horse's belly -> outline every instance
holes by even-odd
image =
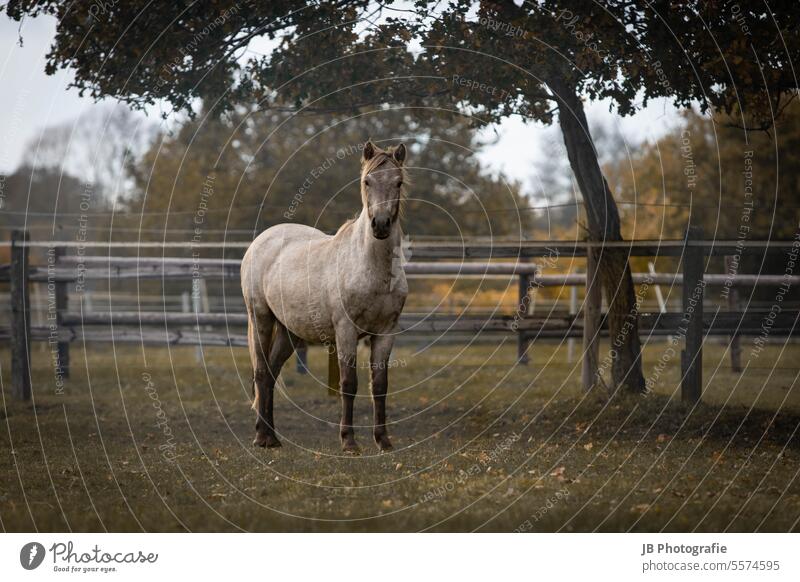
[[[279,289],[275,290],[267,295],[268,304],[277,319],[292,333],[311,344],[330,343],[334,341],[334,331],[329,311],[326,305],[321,302],[320,297],[298,291],[291,292],[283,292]]]

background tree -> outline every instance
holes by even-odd
[[[410,13],[406,3],[358,1],[304,2],[224,2],[164,5],[163,10],[140,10],[145,2],[73,4],[51,0],[11,0],[6,11],[14,18],[46,12],[60,18],[56,39],[47,68],[75,67],[75,85],[97,97],[111,95],[140,106],[160,99],[190,111],[197,96],[213,109],[229,110],[238,102],[319,111],[355,110],[385,103],[463,108],[483,124],[515,114],[550,123],[556,110],[571,167],[584,202],[589,239],[600,242],[622,240],[619,211],[600,166],[584,110],[583,98],[608,99],[622,116],[631,113],[651,98],[668,97],[681,107],[695,103],[737,115],[743,127],[767,127],[795,95],[797,86],[792,65],[800,55],[799,6],[794,2],[727,4],[718,1],[676,3],[671,0],[615,0],[577,5],[563,0],[528,2],[454,0],[441,9],[440,3],[418,0]],[[624,340],[611,369],[615,386],[636,392],[644,390],[638,331],[622,332],[636,317],[633,285],[625,251],[602,246],[598,252],[600,278],[609,304],[609,328],[612,336]],[[269,55],[247,53],[254,38],[273,40]],[[126,35],[137,40],[121,51],[117,42]]]
[[[362,144],[370,137],[382,146],[404,141],[410,149],[407,168],[412,182],[405,210],[409,219],[403,223],[405,232],[420,236],[506,236],[517,239],[530,229],[529,214],[524,209],[528,203],[518,185],[485,171],[475,154],[483,145],[462,115],[450,114],[427,116],[424,125],[407,110],[382,110],[358,116],[296,116],[286,113],[244,109],[215,118],[199,117],[171,135],[163,135],[134,167],[135,194],[126,203],[131,212],[129,218],[163,234],[173,229],[193,229],[226,231],[242,229],[254,234],[276,223],[294,221],[333,231],[361,209],[358,180]]]
[[[88,238],[107,228],[109,207],[105,198],[84,181],[58,168],[40,167],[36,168],[23,164],[5,179],[4,190],[5,198],[0,213],[0,229],[9,232],[14,229],[25,229],[34,233],[32,238],[39,239],[60,238],[73,235],[80,228],[84,228]],[[41,264],[46,262],[46,249],[34,248],[31,252],[32,260]],[[0,255],[0,262],[9,262],[10,250],[7,246]]]
[[[739,120],[723,113],[707,117],[689,109],[673,130],[652,144],[642,144],[629,158],[606,164],[604,170],[621,201],[629,204],[622,205],[626,236],[641,238],[674,238],[680,235],[690,217],[714,238],[735,240],[792,239],[797,235],[800,200],[797,193],[800,182],[800,102],[792,102],[770,132],[750,132],[734,126]],[[735,272],[784,272],[783,257],[764,254],[762,250],[737,252]],[[774,296],[774,290],[756,288],[752,295]],[[716,268],[722,270],[726,267],[718,262]]]
[[[630,203],[624,212],[627,235],[639,238],[671,238],[680,234],[691,212],[704,230],[721,239],[736,239],[741,236],[751,239],[791,239],[797,232],[798,188],[800,180],[800,101],[790,104],[776,126],[769,132],[747,132],[733,125],[736,120],[725,114],[703,115],[691,110],[684,113],[681,123],[654,143],[640,145],[627,159],[610,162],[604,169],[621,201]]]
[[[6,178],[6,203],[0,216],[0,220],[9,228],[21,228],[25,226],[49,226],[56,229],[63,226],[59,217],[79,215],[82,195],[91,196],[92,200],[96,200],[91,191],[86,189],[86,185],[76,177],[60,170],[43,167],[35,169],[27,165],[22,165]],[[106,206],[101,199],[100,207],[93,205],[92,211],[105,210]]]
[[[120,104],[107,104],[98,111],[82,114],[74,120],[47,127],[39,136],[26,146],[21,164],[32,168],[64,171],[79,178],[110,200],[124,194],[129,185],[127,169],[146,148],[155,135],[155,126],[144,115],[135,115],[127,106]]]

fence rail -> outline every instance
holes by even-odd
[[[470,312],[459,314],[403,313],[398,324],[398,333],[443,334],[452,332],[516,334],[519,364],[527,365],[530,343],[540,338],[583,338],[583,385],[588,388],[596,381],[600,337],[609,335],[606,317],[601,310],[601,299],[596,270],[596,253],[586,253],[590,249],[624,248],[630,257],[680,257],[681,273],[654,273],[633,273],[634,284],[682,286],[682,312],[667,312],[662,300],[660,312],[638,314],[641,333],[652,335],[680,335],[685,343],[681,355],[682,397],[689,402],[700,400],[702,384],[702,343],[708,335],[731,336],[733,369],[738,368],[738,336],[761,334],[767,315],[750,309],[738,311],[735,287],[800,285],[800,277],[788,272],[782,275],[704,273],[705,256],[729,256],[752,248],[767,253],[798,253],[798,241],[703,241],[701,232],[691,227],[683,240],[599,243],[553,241],[481,242],[421,242],[410,245],[414,261],[403,265],[407,275],[414,277],[517,277],[519,309],[515,315]],[[196,302],[193,310],[184,313],[135,311],[69,311],[69,284],[76,281],[146,279],[202,281],[206,279],[239,280],[240,259],[85,255],[86,249],[165,249],[182,248],[246,249],[248,243],[191,245],[184,243],[78,243],[62,241],[30,241],[26,231],[14,231],[11,242],[11,264],[0,267],[0,281],[10,282],[11,326],[0,330],[0,340],[11,341],[12,392],[16,398],[30,399],[30,341],[47,341],[57,346],[57,363],[64,378],[69,376],[69,343],[75,341],[155,343],[161,345],[201,345],[246,346],[245,313],[209,313]],[[545,317],[532,315],[528,308],[533,287],[586,287],[584,303],[578,310],[573,292],[571,313],[553,311]],[[54,296],[49,305],[54,312],[51,326],[31,326],[30,285],[44,283]],[[539,266],[529,260],[544,257],[586,257],[586,274],[543,274]],[[770,333],[776,336],[796,336],[799,310],[783,309],[769,316]],[[705,286],[731,287],[730,311],[707,313],[702,310]],[[31,266],[29,252],[33,248],[52,249],[46,266]],[[300,349],[298,357],[302,370],[306,353]],[[77,247],[78,254],[67,254]]]

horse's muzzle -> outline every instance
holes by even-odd
[[[381,240],[388,238],[391,232],[391,218],[389,217],[384,218],[372,217],[371,224],[372,232],[374,237]]]

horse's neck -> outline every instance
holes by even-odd
[[[390,236],[386,239],[380,240],[373,236],[367,211],[363,210],[353,225],[352,235],[355,252],[359,255],[363,266],[370,272],[377,273],[387,273],[391,271],[393,265],[393,261],[397,256],[402,239],[402,232],[399,221],[394,222]]]

